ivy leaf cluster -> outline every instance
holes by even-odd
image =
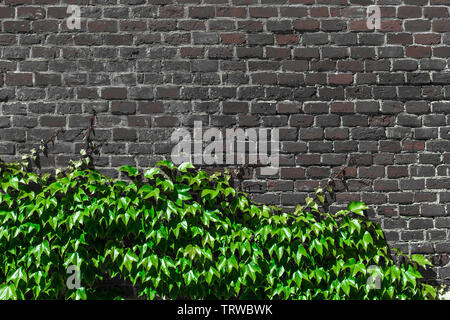
[[[128,179],[114,180],[79,162],[53,176],[32,172],[19,163],[0,163],[0,295],[0,299],[119,299],[127,297],[119,290],[105,289],[104,282],[117,280],[130,282],[141,298],[152,299],[435,299],[435,289],[424,282],[421,272],[430,262],[421,255],[413,255],[399,265],[395,264],[390,254],[381,227],[364,216],[367,206],[360,202],[350,203],[347,209],[331,214],[321,210],[322,195],[318,195],[319,202],[309,197],[305,205],[288,214],[276,208],[251,202],[246,194],[232,187],[230,173],[211,174],[196,170],[190,162],[176,166],[168,161],[162,161],[155,167],[143,171],[131,166],[124,166],[119,169]],[[68,266],[76,266],[81,274],[80,287],[68,288]],[[377,279],[379,286],[369,286],[371,277]]]

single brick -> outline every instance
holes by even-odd
[[[103,99],[112,100],[117,100],[126,99],[127,95],[127,90],[126,88],[118,87],[109,87],[111,88],[106,88],[102,89],[102,91],[101,95]]]

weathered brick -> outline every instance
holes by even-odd
[[[33,84],[33,77],[32,73],[7,73],[6,76],[5,80],[5,84],[8,86],[32,86]]]
[[[112,100],[117,100],[126,99],[127,95],[127,89],[125,88],[118,87],[114,88],[110,87],[112,88],[104,88],[102,91],[102,97],[103,99]]]

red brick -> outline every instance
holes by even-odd
[[[369,121],[369,125],[372,127],[387,127],[394,126],[395,124],[395,116],[389,116],[385,115],[383,116],[374,116],[370,117]]]
[[[280,48],[270,47],[266,47],[266,58],[271,59],[289,59],[291,54],[291,49],[289,48]]]
[[[217,17],[230,17],[241,18],[245,18],[247,14],[247,12],[246,8],[236,7],[235,8],[231,7],[219,7],[221,8],[217,8],[217,14],[216,12]]]
[[[242,21],[238,21],[238,29],[241,30],[249,32],[258,32],[263,30],[263,26],[262,22],[258,21],[248,20],[244,20]]]
[[[388,178],[393,178],[408,177],[409,175],[407,166],[388,166],[387,169],[387,174]]]
[[[305,178],[305,169],[301,168],[281,168],[281,178],[296,179],[300,179]]]
[[[156,117],[154,118],[155,126],[160,127],[173,127],[179,125],[179,121],[178,117],[172,116],[159,116],[161,117]]]
[[[353,75],[351,74],[329,74],[329,83],[332,84],[340,85],[349,84],[353,83]]]
[[[406,20],[404,24],[405,24],[405,31],[418,32],[418,31],[422,32],[425,31],[429,31],[431,28],[431,23],[429,19],[424,20],[418,19],[414,20]]]
[[[406,48],[406,56],[414,58],[423,58],[430,57],[431,55],[431,49],[430,47],[414,46],[410,46]]]
[[[249,10],[250,17],[261,18],[277,17],[278,16],[278,12],[277,8],[273,7],[250,7]]]
[[[368,31],[369,29],[367,26],[367,21],[365,20],[352,20],[350,21],[349,22],[349,30],[352,31]]]
[[[175,6],[170,5],[166,6],[160,6],[159,9],[159,17],[164,18],[183,18],[184,14],[184,7],[182,6]]]
[[[381,31],[388,32],[396,32],[403,31],[402,22],[402,20],[381,20]]]
[[[39,118],[40,125],[43,127],[64,127],[66,124],[66,118],[63,116],[48,115],[44,115]]]
[[[406,151],[412,152],[423,151],[425,148],[425,143],[424,141],[420,141],[404,140],[402,144],[403,150]]]
[[[136,104],[135,102],[127,101],[113,101],[111,104],[111,112],[112,114],[123,115],[135,114],[136,112]]]
[[[374,183],[374,190],[377,191],[397,191],[399,190],[398,185],[398,180],[394,179],[392,180],[375,180]]]
[[[196,20],[183,20],[185,21],[180,21],[178,25],[178,28],[182,30],[206,30],[206,26],[204,21]]]
[[[380,7],[381,14],[381,18],[395,18],[396,16],[396,8],[394,7]]]
[[[359,72],[363,71],[364,69],[364,65],[362,61],[344,61],[340,60],[342,61],[338,61],[338,70],[340,71]]]
[[[313,8],[310,8],[310,16],[313,17],[328,17],[329,15],[329,11],[328,7],[317,7]]]
[[[387,34],[387,43],[390,44],[403,44],[401,45],[412,44],[413,42],[413,38],[412,34],[408,33],[399,33],[393,34],[395,33],[391,33]]]
[[[124,21],[120,21],[120,30],[123,31],[146,31],[147,29],[147,25],[145,21],[135,20],[122,20]]]
[[[45,18],[46,13],[44,9],[39,7],[18,7],[17,10],[17,17],[21,19],[41,19]]]
[[[415,43],[419,44],[432,45],[436,44],[440,44],[441,40],[441,35],[437,33],[423,33],[421,34],[415,34],[414,37]]]
[[[118,30],[117,21],[113,20],[95,20],[93,21],[89,21],[88,24],[88,28],[89,32],[117,32]]]
[[[103,88],[102,93],[102,98],[105,99],[112,100],[116,100],[125,99],[127,96],[127,90],[126,88],[116,87],[112,87],[108,88]]]
[[[6,76],[6,80],[5,82],[7,86],[32,86],[33,84],[33,77],[32,73],[8,73]]]
[[[422,7],[416,6],[400,6],[397,10],[397,17],[400,18],[408,19],[415,18],[420,18],[422,15]]]
[[[0,7],[0,17],[1,19],[8,18],[14,18],[15,9],[12,7]]]
[[[242,33],[232,33],[228,34],[220,34],[222,43],[227,44],[241,44],[246,42],[246,35]]]
[[[278,45],[297,44],[299,43],[299,36],[294,34],[277,34],[276,37],[276,41]]]
[[[333,17],[342,17],[343,15],[341,13],[341,9],[339,8],[335,8],[331,7],[330,10],[330,16]]]
[[[352,6],[349,6],[342,8],[341,16],[347,18],[361,18],[361,17],[366,15],[366,9],[362,7]]]
[[[337,113],[341,114],[350,113],[354,113],[354,103],[352,102],[333,102],[330,109],[331,113]]]
[[[223,107],[222,109],[224,114],[243,113],[248,113],[249,109],[248,103],[246,102],[242,102],[230,101],[228,102],[223,102]]]
[[[277,106],[277,112],[280,113],[298,113],[302,112],[302,105],[295,104],[291,103],[279,103]]]
[[[159,113],[163,113],[164,111],[163,103],[161,102],[156,102],[150,101],[148,102],[139,102],[138,105],[138,109],[141,114]]]
[[[7,32],[15,33],[17,32],[22,33],[29,32],[31,29],[31,25],[29,21],[5,21],[3,24],[4,31]]]
[[[181,57],[186,58],[195,58],[202,57],[204,54],[204,50],[203,48],[191,47],[183,47],[180,49],[180,53]]]
[[[315,31],[319,30],[319,22],[318,20],[308,19],[304,19],[300,20],[295,20],[294,23],[294,29],[300,31]]]
[[[306,8],[298,7],[286,7],[284,6],[280,8],[280,13],[282,17],[306,17],[308,14],[308,12]]]
[[[32,28],[33,32],[39,33],[44,32],[57,32],[58,30],[58,25],[59,25],[58,21],[48,20],[37,20],[32,23]],[[65,23],[64,26],[68,26]]]
[[[432,30],[435,32],[450,32],[450,20],[446,20],[436,20],[432,21]]]
[[[62,19],[70,16],[70,13],[67,13],[67,7],[48,7],[47,10],[47,16],[50,18]]]
[[[445,18],[449,17],[448,8],[446,7],[425,7],[424,10],[424,16],[429,19],[438,18]]]
[[[434,57],[449,58],[450,56],[450,47],[448,46],[446,47],[434,47],[433,50],[433,55]]]
[[[348,128],[326,128],[325,131],[325,138],[331,140],[348,140],[349,135],[349,131]]]
[[[213,18],[215,15],[215,8],[213,7],[193,7],[189,8],[189,17],[191,18],[198,19],[202,19]]]

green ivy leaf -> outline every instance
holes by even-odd
[[[133,264],[137,264],[137,263],[139,259],[137,255],[133,252],[130,250],[128,250],[124,257],[124,261],[123,264],[129,272],[130,272],[133,266]]]
[[[78,300],[87,300],[87,296],[86,291],[84,287],[76,289],[76,294],[75,299]]]
[[[367,231],[366,231],[363,236],[363,242],[364,248],[366,248],[370,245],[368,244],[373,244],[373,239],[369,232]]]
[[[432,263],[427,259],[423,256],[418,254],[414,254],[411,256],[411,260],[417,263],[419,266],[424,267],[427,265],[433,266],[432,265]]]
[[[14,288],[11,286],[5,283],[1,285],[0,286],[0,300],[13,300],[17,299],[16,293]]]
[[[166,167],[170,169],[171,170],[172,170],[176,168],[174,164],[170,161],[166,160],[162,160],[157,163],[157,166],[162,167]]]
[[[144,177],[150,179],[150,180],[154,179],[154,176],[158,174],[160,169],[156,168],[151,168],[147,170],[144,173]]]
[[[195,168],[192,163],[186,162],[183,163],[178,166],[178,171],[183,172],[187,172],[187,169],[193,169]]]
[[[193,272],[195,271],[191,270],[185,274],[184,275],[185,282],[188,287],[192,282],[197,283],[198,281],[198,276]]]
[[[363,210],[367,210],[369,208],[362,202],[360,202],[354,201],[350,203],[347,208],[348,210],[362,216],[364,216]]]

